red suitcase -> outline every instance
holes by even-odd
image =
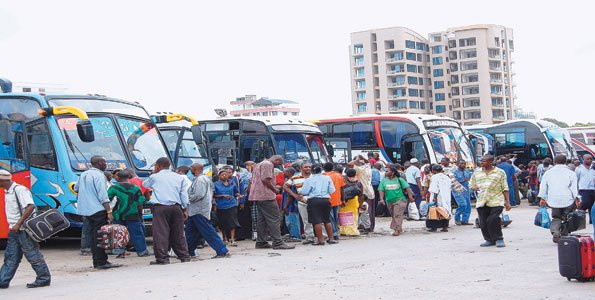
[[[595,242],[591,236],[566,236],[561,238],[558,245],[559,271],[561,275],[569,280],[574,279],[581,281],[592,281],[595,277]]]

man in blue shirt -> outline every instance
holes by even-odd
[[[120,266],[108,262],[108,257],[104,249],[97,247],[97,233],[102,226],[113,220],[112,211],[110,207],[110,202],[107,191],[107,180],[104,174],[107,167],[106,159],[101,156],[92,156],[90,162],[92,167],[88,170],[82,173],[73,189],[77,192],[77,210],[79,215],[83,216],[87,219],[90,229],[91,249],[93,260],[93,267],[99,269],[108,269]]]
[[[506,174],[507,179],[507,183],[509,190],[509,195],[510,203],[511,207],[516,207],[517,205],[515,201],[514,192],[515,169],[512,165],[507,162],[509,160],[505,157],[501,157],[503,158],[500,158],[500,163],[496,166],[499,168],[503,170]]]
[[[466,162],[463,160],[459,160],[458,164],[456,169],[452,172],[454,176],[456,181],[461,184],[465,189],[461,191],[456,191],[453,189],[453,194],[458,206],[455,212],[454,216],[456,225],[473,225],[469,221],[471,210],[470,194],[469,185],[469,181],[472,175],[472,172],[466,169]]]
[[[577,177],[579,194],[581,197],[581,203],[580,208],[583,210],[588,210],[590,213],[590,222],[592,223],[594,217],[593,209],[592,209],[595,202],[595,172],[592,168],[593,157],[586,153],[583,157],[583,164],[577,167],[575,171]]]
[[[188,262],[191,260],[188,252],[187,242],[184,236],[184,222],[188,217],[187,208],[189,203],[188,192],[190,186],[185,178],[170,169],[171,165],[169,159],[165,157],[161,157],[156,162],[154,168],[154,172],[148,179],[143,182],[144,187],[153,189],[153,194],[150,202],[154,204],[153,225],[153,235],[155,260],[150,263],[152,265],[160,265],[169,264],[169,257],[168,253],[171,245],[171,247],[182,262]]]

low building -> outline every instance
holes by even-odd
[[[230,102],[231,107],[229,115],[235,117],[266,116],[299,116],[300,111],[298,102],[290,100],[278,99],[271,99],[267,97],[263,97],[259,98],[255,95],[245,95],[247,96],[235,98],[236,100]]]

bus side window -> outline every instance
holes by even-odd
[[[41,119],[34,121],[27,124],[27,139],[29,148],[30,166],[45,169],[56,170],[56,160],[54,148],[52,143],[48,126],[45,119]]]

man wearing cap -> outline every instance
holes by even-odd
[[[27,188],[12,181],[12,174],[4,170],[0,170],[0,187],[5,189],[5,209],[8,223],[10,230],[8,237],[7,246],[4,255],[4,263],[0,270],[0,289],[7,289],[18,268],[23,255],[24,255],[31,265],[37,276],[35,281],[26,285],[27,288],[33,288],[49,286],[51,281],[51,276],[47,265],[39,249],[39,245],[25,232],[22,226],[26,220],[30,217],[34,210],[34,204],[31,193]]]
[[[415,158],[410,159],[411,166],[406,169],[405,174],[406,180],[410,188],[414,195],[415,203],[418,209],[419,209],[420,204],[423,196],[420,188],[421,186],[421,172],[419,168],[419,161]]]

